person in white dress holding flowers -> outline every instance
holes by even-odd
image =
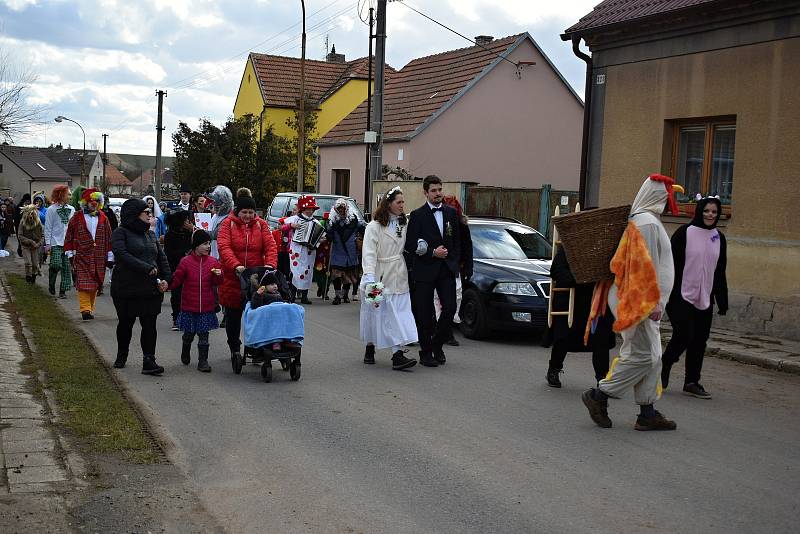
[[[360,321],[360,337],[366,344],[364,364],[375,364],[375,349],[392,348],[392,369],[403,370],[415,366],[418,360],[405,357],[403,346],[418,341],[417,331],[411,308],[407,266],[403,254],[406,236],[407,219],[404,213],[404,202],[402,190],[398,187],[394,187],[384,195],[374,212],[372,220],[366,227],[362,251],[362,268],[363,274],[360,285],[361,298]],[[377,296],[370,298],[369,293]]]

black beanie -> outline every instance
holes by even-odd
[[[274,272],[272,271],[266,271],[262,278],[261,283],[261,285],[265,285],[277,284],[277,278]]]
[[[239,212],[244,209],[251,209],[255,210],[256,206],[255,202],[253,198],[248,196],[237,197],[235,204],[235,208],[234,213],[238,216]]]
[[[194,232],[192,236],[192,241],[191,248],[194,249],[204,243],[211,241],[211,237],[205,230],[199,229]]]

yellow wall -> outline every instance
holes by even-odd
[[[234,107],[233,114],[236,119],[248,114],[258,117],[263,108],[263,100],[253,66],[251,61],[248,59],[242,78]]]
[[[366,100],[367,94],[367,80],[350,80],[342,87],[323,102],[317,118],[317,122],[316,135],[318,138],[323,136],[341,121],[359,105]]]
[[[600,190],[600,204],[604,206],[631,203],[646,173],[670,170],[663,165],[668,132],[664,122],[672,119],[736,115],[736,139],[732,215],[723,231],[729,237],[728,262],[728,280],[732,291],[756,295],[777,297],[798,294],[800,227],[795,222],[800,195],[797,185],[797,154],[800,149],[800,99],[796,97],[800,79],[800,39],[795,38],[707,52],[613,66],[607,69]]]
[[[268,125],[272,125],[275,134],[286,138],[293,139],[297,138],[297,130],[287,125],[287,120],[294,120],[294,110],[287,108],[267,107],[267,111],[264,113],[263,126],[266,131]],[[258,120],[258,114],[255,119]]]

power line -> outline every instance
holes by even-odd
[[[473,44],[483,49],[519,68],[519,65],[506,57],[494,51],[444,24],[413,7],[402,0],[391,0],[397,2],[443,28],[459,36]]]

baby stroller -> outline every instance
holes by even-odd
[[[265,319],[266,309],[286,305],[297,307],[288,309],[293,315],[295,325],[298,320],[302,326],[303,308],[293,303],[288,282],[280,271],[273,271],[265,267],[245,269],[239,276],[243,313],[244,349],[238,357],[235,353],[230,357],[234,374],[240,374],[248,359],[254,364],[261,363],[261,377],[266,382],[272,382],[272,360],[279,361],[283,370],[288,370],[291,380],[296,381],[301,378],[301,348],[282,347],[280,351],[273,350],[271,341],[264,341],[264,329],[260,327]],[[262,306],[255,310],[250,309],[250,301],[260,282],[266,272],[271,272],[276,276],[279,293],[284,302]],[[296,328],[287,335],[292,338],[299,337],[302,341],[303,329],[301,325],[299,333]],[[283,321],[267,322],[276,328],[281,328]]]

